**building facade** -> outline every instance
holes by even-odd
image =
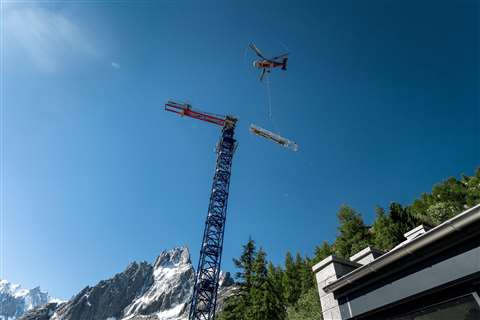
[[[348,259],[331,256],[316,264],[313,268],[318,286],[324,320],[365,319],[406,320],[480,320],[480,204],[429,230],[422,225],[405,234],[406,240],[387,253],[368,247]]]

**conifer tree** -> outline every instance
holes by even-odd
[[[230,296],[225,300],[224,308],[218,317],[218,320],[246,320],[245,315],[246,311],[245,296],[242,292],[238,292]]]
[[[310,259],[307,255],[303,261],[301,270],[302,288],[302,293],[304,293],[308,291],[313,287],[315,287],[315,277],[312,270],[313,263],[311,259]]]
[[[281,267],[279,266],[274,266],[272,262],[268,263],[267,271],[268,277],[271,284],[275,289],[276,292],[282,296],[282,300],[284,300],[283,275],[283,271]]]
[[[398,203],[394,202],[390,204],[389,211],[389,215],[394,225],[394,230],[392,235],[395,239],[395,244],[401,243],[404,239],[403,235],[410,230],[423,223],[426,223],[425,220],[419,219],[417,215],[414,214],[411,208],[405,208]]]
[[[283,301],[282,296],[276,289],[269,280],[266,262],[266,254],[261,248],[256,256],[254,267],[254,277],[253,286],[250,293],[250,297],[252,300],[252,307],[247,312],[247,318],[254,320],[266,319],[279,320],[283,320],[286,316],[286,312]]]
[[[298,286],[300,293],[301,293],[303,285],[303,276],[304,262],[299,252],[297,252],[295,256],[295,260],[294,264],[295,272],[297,273],[299,282],[298,285]]]
[[[273,271],[271,277],[267,268],[266,255],[265,250],[259,249],[257,253],[255,243],[250,238],[246,245],[243,246],[243,252],[239,259],[234,259],[234,263],[239,270],[236,274],[239,287],[238,291],[227,299],[225,303],[224,309],[219,316],[219,320],[261,320],[265,319],[280,320],[285,320],[286,316],[286,309],[282,293],[270,280],[273,278],[281,279],[282,272],[271,265],[269,269]]]
[[[226,299],[224,309],[219,316],[219,320],[249,320],[247,317],[247,312],[251,307],[251,302],[252,300],[250,296],[253,285],[254,265],[256,254],[256,246],[254,241],[250,237],[248,241],[243,247],[242,255],[237,259],[233,259],[234,264],[238,270],[235,275],[239,289],[235,294]]]
[[[252,287],[252,283],[253,279],[252,278],[254,270],[254,264],[256,253],[257,255],[255,243],[250,237],[248,241],[243,247],[243,252],[239,259],[233,259],[235,267],[239,269],[236,274],[236,278],[239,280],[239,284],[244,287],[248,291]]]
[[[376,218],[374,223],[372,227],[373,235],[373,245],[377,248],[382,250],[387,251],[391,249],[395,246],[398,241],[396,229],[395,225],[390,216],[385,214],[384,208],[376,207]]]
[[[284,284],[284,288],[285,298],[288,305],[294,305],[298,299],[301,293],[301,289],[300,276],[296,265],[290,252],[287,252],[285,261]]]
[[[370,240],[368,230],[363,221],[361,215],[351,208],[345,205],[340,208],[338,213],[338,217],[340,224],[339,229],[339,235],[334,243],[335,253],[342,257],[347,258],[368,246]]]
[[[323,241],[322,245],[318,246],[315,247],[315,255],[312,262],[314,264],[319,262],[331,255],[332,255],[333,251],[332,248],[327,241]]]
[[[287,311],[288,315],[287,316],[288,320],[322,320],[322,312],[320,303],[320,299],[316,288],[311,288],[306,292],[302,294],[295,306],[288,307]]]
[[[297,270],[299,281],[299,286],[300,294],[307,291],[314,285],[313,273],[311,269],[310,261],[307,256],[304,260],[298,251],[295,258],[295,269]]]

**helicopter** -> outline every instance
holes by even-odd
[[[260,81],[262,81],[267,73],[270,73],[273,68],[281,67],[281,70],[287,70],[288,53],[283,54],[269,59],[265,58],[259,49],[252,42],[249,46],[255,53],[255,54],[262,59],[258,59],[253,62],[253,66],[256,68],[262,69],[260,76]]]

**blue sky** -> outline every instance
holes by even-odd
[[[187,244],[196,266],[215,162],[214,148],[220,133],[216,126],[164,112],[163,103],[171,98],[189,101],[200,109],[240,117],[236,134],[239,145],[234,161],[226,231],[223,269],[233,271],[232,258],[238,256],[249,235],[264,247],[273,262],[281,263],[287,250],[311,255],[316,244],[336,238],[336,213],[341,204],[349,204],[362,213],[368,224],[373,220],[375,206],[387,206],[392,200],[407,204],[446,177],[472,173],[480,163],[479,56],[478,2],[473,0],[443,1],[317,1],[166,1],[96,2],[90,1],[2,3],[2,190],[2,277],[29,287],[39,285],[56,297],[67,298],[85,286],[112,276],[134,260],[153,260],[162,250]],[[251,64],[255,56],[245,48],[252,41],[269,55],[290,51],[289,70],[270,75],[273,121],[267,117],[267,91]],[[250,122],[271,129],[298,142],[299,151],[294,153],[248,133]]]

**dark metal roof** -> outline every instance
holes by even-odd
[[[410,241],[406,241],[367,265],[361,266],[337,280],[322,288],[327,292],[333,292],[337,295],[345,295],[349,292],[365,286],[399,271],[405,269],[422,260],[428,259],[442,251],[448,250],[460,242],[480,236],[480,205],[477,205],[446,221],[434,228]]]

